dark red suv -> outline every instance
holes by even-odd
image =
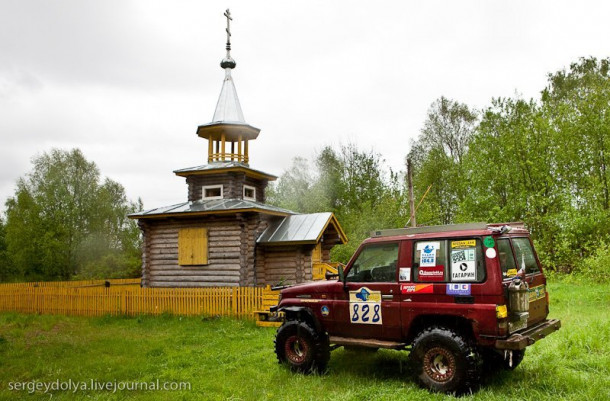
[[[549,305],[545,277],[528,232],[521,223],[487,224],[466,224],[377,231],[361,245],[344,269],[339,268],[338,277],[328,277],[326,281],[293,286],[282,290],[279,304],[273,311],[283,312],[285,320],[276,335],[275,350],[279,361],[300,372],[324,371],[330,356],[330,351],[339,347],[374,350],[381,348],[409,350],[419,384],[434,391],[461,393],[476,388],[484,365],[514,369],[523,359],[526,348],[560,328],[560,320],[547,320]]]

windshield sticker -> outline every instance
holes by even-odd
[[[411,268],[409,267],[403,267],[399,268],[399,281],[405,281],[410,282],[411,280]]]
[[[451,281],[476,281],[476,248],[470,248],[466,249],[452,250],[451,255]]]
[[[425,267],[432,267],[436,266],[436,255],[437,251],[440,247],[440,242],[419,242],[416,249],[420,251],[420,266]]]
[[[489,248],[493,248],[495,246],[495,242],[493,238],[494,237],[489,236],[487,237],[485,237],[484,242],[485,247]]]
[[[494,259],[497,255],[497,254],[494,248],[488,248],[486,251],[486,257],[490,259]]]
[[[507,269],[506,275],[509,277],[513,277],[517,275],[518,273],[517,269],[509,269],[508,271]]]
[[[418,273],[419,281],[444,281],[444,266],[436,266],[434,267],[423,267],[419,268]]]
[[[471,285],[469,284],[460,284],[448,283],[446,289],[446,294],[449,295],[459,295],[466,296],[471,295]]]
[[[350,291],[349,296],[350,322],[356,324],[382,324],[381,297],[381,291],[372,291],[366,287],[362,287],[356,291]]]
[[[467,248],[476,247],[476,240],[472,239],[470,240],[452,241],[451,244],[452,249],[461,248]]]
[[[419,284],[413,285],[401,284],[401,293],[404,294],[411,294],[415,293],[430,294],[434,292],[434,285],[432,284]]]

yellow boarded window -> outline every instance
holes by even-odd
[[[179,265],[203,265],[208,264],[208,238],[207,229],[203,228],[181,228],[178,234]]]

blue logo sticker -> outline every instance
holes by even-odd
[[[446,286],[446,294],[449,295],[471,295],[471,285],[469,284],[462,284],[448,283]]]
[[[324,316],[328,316],[330,312],[328,307],[326,306],[322,306],[321,310],[321,314]]]
[[[425,245],[427,246],[423,249],[424,253],[428,254],[433,252],[434,251],[434,247],[429,246],[431,245]]]
[[[362,288],[359,293],[355,294],[357,298],[363,300],[361,301],[367,302],[368,298],[369,298],[370,292],[363,288]]]

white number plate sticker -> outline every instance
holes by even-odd
[[[358,324],[382,324],[381,297],[381,291],[370,291],[367,287],[363,287],[355,291],[350,291],[350,300],[349,305],[350,319],[351,323]]]

